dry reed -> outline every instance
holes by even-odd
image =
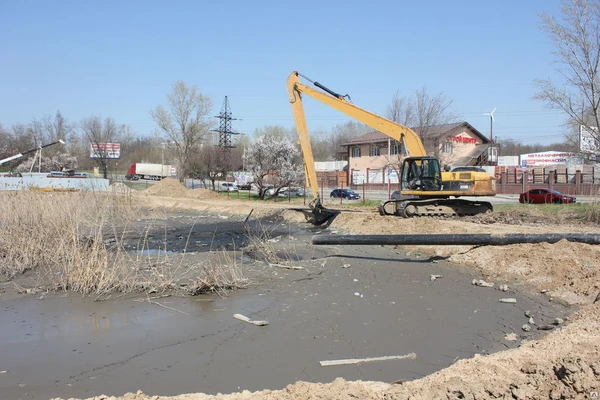
[[[234,262],[213,266],[199,265],[185,266],[181,262],[175,269],[167,262],[149,263],[148,260],[124,250],[124,238],[118,234],[142,215],[142,208],[136,207],[131,195],[87,192],[67,193],[46,193],[21,191],[0,193],[0,274],[12,278],[29,271],[37,275],[40,290],[67,290],[85,294],[104,295],[115,292],[131,292],[135,291],[158,292],[173,290],[194,294],[211,291],[221,293],[234,288],[243,287],[245,281]],[[141,232],[138,248],[145,249],[147,232]]]

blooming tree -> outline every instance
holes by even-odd
[[[259,188],[259,195],[262,200],[265,196],[265,189],[268,184],[273,185],[273,196],[276,197],[280,190],[284,187],[297,184],[304,179],[304,169],[300,157],[300,152],[296,144],[290,139],[280,135],[266,133],[257,137],[250,145],[246,152],[244,161],[248,169],[252,171],[254,184]]]

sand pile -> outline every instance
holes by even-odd
[[[216,192],[212,191],[208,189],[200,188],[196,188],[198,189],[189,189],[187,193],[187,197],[203,200],[211,200],[213,199],[216,200],[224,198]]]
[[[153,196],[172,197],[187,197],[188,189],[177,180],[170,178],[166,178],[154,184],[147,189],[141,192],[145,195]]]

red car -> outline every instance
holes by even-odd
[[[556,190],[544,188],[539,188],[537,189],[532,189],[526,192],[520,194],[519,201],[520,203],[539,204],[556,203],[554,204],[576,203],[576,198],[572,196],[562,194]]]

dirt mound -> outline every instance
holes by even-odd
[[[186,192],[187,197],[203,200],[210,200],[212,199],[217,200],[222,199],[222,196],[215,192],[208,189],[200,188],[196,188],[198,189],[191,189]]]
[[[505,210],[498,210],[491,213],[481,214],[473,216],[462,217],[462,221],[483,224],[504,224],[517,225],[528,224],[545,225],[564,224],[567,220],[570,225],[577,224],[585,225],[590,224],[583,221],[577,221],[577,212],[568,207],[555,214],[543,213],[538,207],[526,205],[521,207]]]
[[[596,295],[600,290],[600,247],[579,243],[572,243],[564,240],[554,244],[545,243],[512,245],[508,246],[488,246],[472,249],[463,253],[456,253],[450,256],[449,261],[476,268],[486,275],[492,277],[501,277],[506,280],[524,282],[534,286],[539,290],[548,291],[550,296],[555,296],[570,304],[588,304],[594,300]]]
[[[178,181],[176,179],[166,178],[154,184],[147,189],[142,192],[143,194],[152,196],[173,197],[187,197],[188,189]]]

